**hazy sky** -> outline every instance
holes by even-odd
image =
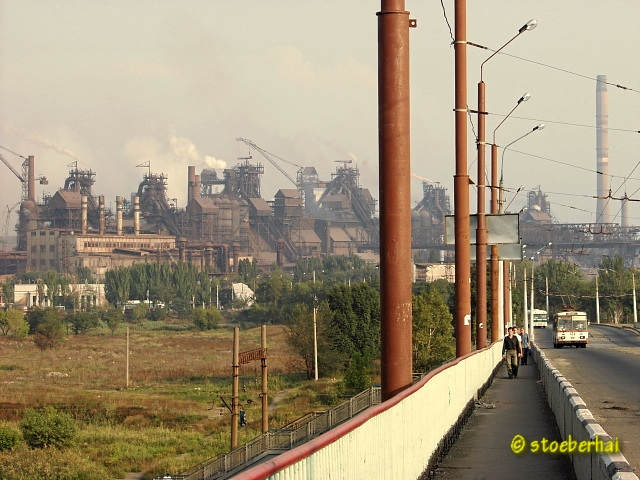
[[[49,178],[49,186],[36,185],[38,198],[63,186],[72,162],[97,173],[93,194],[105,194],[108,205],[136,190],[146,170],[135,166],[150,160],[152,172],[169,175],[169,198],[177,198],[179,208],[186,205],[187,165],[231,167],[248,154],[265,166],[261,195],[271,201],[278,188],[294,187],[268,160],[235,139],[241,136],[290,163],[278,163],[294,178],[298,167],[314,165],[323,179],[329,179],[340,161],[353,159],[361,173],[361,184],[378,197],[377,16],[381,2],[362,0],[133,0],[0,0],[0,146],[24,156],[35,155],[37,173]],[[512,212],[524,207],[527,189],[541,188],[548,196],[553,214],[560,223],[595,222],[596,192],[596,141],[595,118],[596,76],[608,75],[610,171],[613,196],[640,199],[640,118],[639,2],[635,0],[468,0],[468,40],[495,50],[505,43],[530,19],[537,19],[537,28],[520,36],[483,67],[487,87],[487,139],[524,92],[532,94],[496,132],[496,144],[506,145],[542,122],[546,129],[531,134],[506,151],[504,173],[508,204],[520,184],[528,187],[510,204]],[[454,0],[406,0],[406,6],[419,27],[410,31],[412,143],[412,207],[422,198],[422,178],[442,183],[453,202],[454,148],[454,53],[449,25],[454,26]],[[4,165],[0,165],[2,234],[7,210],[20,200],[20,182]],[[469,107],[477,108],[476,91],[481,63],[493,52],[468,46]],[[469,128],[469,171],[476,181],[475,118]],[[630,224],[640,224],[640,203],[630,202]],[[0,152],[19,172],[23,159],[5,150]],[[618,202],[611,207],[613,221],[620,222]]]

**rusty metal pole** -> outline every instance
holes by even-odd
[[[268,433],[268,402],[267,379],[267,354],[266,331],[266,325],[261,325],[261,340],[262,356],[261,360],[262,376],[262,390],[261,394],[262,406],[262,433]]]
[[[390,398],[411,385],[412,379],[412,315],[411,248],[410,153],[409,33],[409,28],[415,25],[405,8],[405,0],[382,0],[378,16],[379,176],[380,210],[381,330],[381,379],[383,400]]]
[[[505,328],[509,326],[516,326],[512,324],[510,299],[511,283],[510,266],[510,262],[504,259],[503,264],[503,305],[504,311],[503,315]]]
[[[238,410],[239,399],[239,327],[234,327],[232,360],[232,385],[231,428],[231,451],[238,446],[238,419],[239,409]]]
[[[476,242],[476,349],[483,349],[487,343],[486,319],[487,315],[487,237],[485,217],[486,188],[485,181],[485,166],[486,124],[485,83],[481,80],[478,84],[478,138],[477,151],[478,155],[477,176],[477,219]]]
[[[491,310],[492,314],[491,337],[492,342],[498,341],[502,338],[499,320],[499,272],[498,249],[498,245],[491,245],[491,259],[490,263],[491,269]],[[491,147],[491,214],[498,214],[498,158],[498,147],[494,142]]]
[[[455,0],[455,132],[456,164],[454,184],[455,268],[455,284],[456,306],[455,316],[456,338],[456,356],[460,357],[471,352],[471,312],[470,257],[469,178],[467,170],[467,74],[466,43],[466,0]]]

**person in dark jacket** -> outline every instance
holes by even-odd
[[[508,327],[508,335],[504,338],[502,351],[502,355],[506,362],[508,377],[511,379],[517,376],[517,372],[518,360],[522,355],[521,345],[518,339],[514,335],[514,331],[513,327]]]
[[[524,328],[521,328],[520,336],[521,338],[522,355],[520,365],[528,365],[528,358],[530,347],[530,342],[529,335]]]

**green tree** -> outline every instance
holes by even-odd
[[[113,308],[107,310],[102,313],[102,320],[104,321],[111,332],[112,336],[114,334],[120,324],[123,320],[123,316],[121,310]]]
[[[57,272],[53,270],[49,270],[43,274],[42,279],[47,288],[47,295],[49,299],[51,306],[55,306],[56,302],[55,299],[59,292],[60,288],[60,276]]]
[[[71,327],[73,331],[76,335],[81,334],[85,334],[90,330],[96,328],[100,325],[100,320],[98,314],[94,313],[82,312],[78,312],[67,317],[67,322]]]
[[[207,308],[195,308],[192,313],[194,323],[199,330],[210,330],[216,328],[219,324],[222,317],[219,311],[214,307],[209,307]]]
[[[76,425],[71,416],[63,412],[59,412],[53,406],[47,406],[41,412],[31,409],[27,409],[19,425],[21,432],[26,443],[32,448],[40,448],[51,447],[62,448],[69,445],[76,433]]]
[[[333,313],[331,334],[333,344],[337,349],[345,354],[347,358],[352,358],[356,352],[364,353],[368,348],[373,359],[379,358],[380,352],[380,293],[368,283],[360,283],[351,287],[340,284],[333,286],[326,296],[330,308]]]
[[[105,296],[108,302],[115,307],[123,307],[130,298],[131,282],[131,277],[129,269],[124,267],[120,267],[114,270],[108,270],[105,274],[105,284],[104,288],[105,292]]]
[[[0,285],[4,299],[6,305],[13,304],[14,300],[15,285],[12,279],[7,279]]]
[[[91,284],[96,282],[93,276],[89,267],[78,266],[75,272],[75,276],[77,280],[77,283],[82,283]]]
[[[144,303],[140,303],[135,305],[131,308],[127,307],[125,311],[125,316],[127,320],[133,323],[138,324],[142,322],[146,318],[148,311],[148,306]]]
[[[364,390],[371,385],[370,374],[371,354],[368,348],[363,352],[355,352],[346,371],[344,379],[344,384],[347,390],[353,392],[359,392]]]
[[[599,266],[599,289],[600,307],[601,315],[604,321],[610,323],[625,323],[628,319],[633,318],[632,297],[632,272],[624,267],[624,259],[620,256],[603,258]]]
[[[5,311],[0,311],[0,330],[6,335],[11,335],[17,338],[25,338],[29,332],[29,326],[22,312],[16,309],[10,309]]]
[[[238,274],[240,277],[242,282],[248,285],[252,284],[257,277],[258,274],[257,261],[255,258],[251,261],[248,259],[243,259],[238,262]]]
[[[55,348],[57,346],[63,341],[66,336],[66,330],[61,317],[55,309],[45,309],[42,322],[36,326],[34,336],[34,342],[36,346],[42,350]]]
[[[295,353],[301,357],[305,365],[305,371],[308,379],[314,377],[315,363],[313,322],[313,309],[302,303],[298,303],[291,308],[287,320],[287,343]],[[341,369],[345,359],[334,347],[331,341],[331,324],[332,314],[327,302],[323,302],[316,308],[316,332],[318,359],[318,376],[327,376]]]
[[[534,272],[534,283],[536,291],[540,291],[542,286],[545,291],[547,280],[549,285],[549,310],[551,315],[566,308],[581,309],[581,294],[584,290],[584,277],[578,268],[572,263],[558,261],[551,259],[535,267]],[[516,285],[523,285],[523,269],[527,269],[527,278],[530,283],[532,262],[524,261],[516,265]],[[514,303],[514,311],[523,311],[522,297],[520,293],[518,304]],[[539,301],[545,297],[537,293],[534,297]]]
[[[453,318],[437,289],[432,289],[431,291],[413,297],[412,306],[413,317],[412,338],[414,371],[426,372],[439,365],[449,360],[455,356],[455,342],[452,323]]]

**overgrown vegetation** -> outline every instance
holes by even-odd
[[[76,433],[76,426],[74,421],[71,416],[63,412],[58,412],[53,406],[47,406],[41,411],[37,411],[33,409],[28,409],[24,411],[23,417],[19,424],[23,439],[28,446],[32,448],[44,448],[49,447],[62,448],[68,446]]]
[[[122,478],[127,471],[143,471],[146,478],[169,472],[181,472],[200,462],[227,451],[230,445],[230,416],[224,403],[230,403],[232,327],[241,327],[241,351],[260,348],[260,325],[268,324],[270,427],[282,426],[313,410],[325,409],[380,380],[380,302],[378,269],[355,258],[329,257],[299,262],[291,275],[274,266],[269,272],[259,272],[254,261],[241,260],[238,275],[215,280],[187,265],[140,264],[128,269],[118,269],[107,274],[108,296],[114,308],[98,312],[80,306],[68,289],[70,279],[51,272],[33,276],[33,282],[53,293],[54,304],[71,306],[67,314],[56,308],[35,308],[24,315],[17,310],[0,311],[0,383],[0,468],[3,480]],[[454,285],[442,280],[413,285],[413,371],[425,372],[452,358],[455,352],[453,333]],[[586,278],[572,265],[550,261],[536,267],[533,275],[537,293],[548,279],[552,313],[568,305],[593,313],[595,278]],[[600,306],[603,321],[624,322],[633,318],[631,293],[634,271],[625,269],[620,258],[604,258],[599,270]],[[241,366],[240,405],[246,410],[249,426],[240,430],[240,444],[260,434],[260,362]],[[241,280],[257,293],[254,304],[232,303],[230,284]],[[530,273],[532,263],[524,261],[516,265],[515,282],[520,284],[525,269]],[[522,307],[522,294],[516,287],[513,291],[516,322]],[[0,285],[6,295],[12,290],[12,281]],[[541,307],[545,297],[538,293],[535,299]],[[132,308],[123,308],[132,300],[140,301]],[[319,382],[309,382],[316,374],[316,360]]]

